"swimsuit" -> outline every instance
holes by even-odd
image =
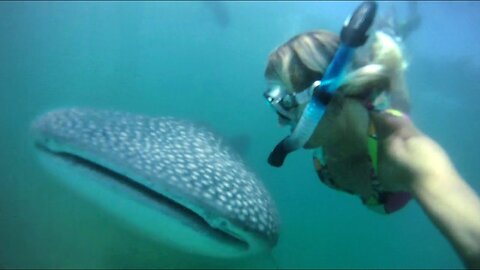
[[[361,197],[363,204],[373,211],[384,214],[389,214],[398,210],[405,206],[411,199],[411,195],[407,192],[394,192],[384,191],[382,186],[378,180],[377,174],[378,168],[378,142],[372,122],[369,124],[368,145],[369,159],[371,164],[370,168],[370,177],[373,194],[367,197]],[[329,173],[327,164],[326,164],[322,148],[316,148],[313,154],[313,159],[314,167],[321,181],[331,188],[349,193],[354,194],[352,191],[344,189],[340,189],[336,184],[334,180]]]

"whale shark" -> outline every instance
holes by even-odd
[[[30,127],[34,140],[34,144],[41,160],[49,169],[61,175],[62,182],[80,194],[92,200],[116,216],[135,226],[140,232],[194,254],[202,254],[210,257],[235,258],[268,252],[277,244],[279,233],[279,217],[274,201],[265,186],[256,174],[246,166],[239,155],[218,135],[205,127],[184,119],[167,116],[158,117],[111,110],[72,107],[56,109],[41,115],[34,120]]]

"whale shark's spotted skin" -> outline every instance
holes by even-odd
[[[149,188],[193,209],[202,211],[207,222],[212,223],[209,219],[220,218],[262,238],[272,247],[278,239],[278,217],[272,200],[263,185],[252,172],[247,169],[237,155],[233,154],[229,148],[222,143],[220,138],[211,132],[190,122],[169,117],[152,117],[114,111],[77,108],[71,108],[52,111],[40,117],[33,123],[32,128],[38,138],[37,141],[54,151],[69,152],[87,159],[95,158],[94,162],[107,167],[122,168],[122,173],[135,175],[134,180]],[[216,225],[221,229],[225,224]]]

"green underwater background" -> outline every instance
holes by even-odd
[[[266,86],[263,75],[268,53],[294,35],[305,31],[322,28],[338,33],[344,20],[361,2],[206,2],[202,1],[156,2],[15,2],[0,2],[0,268],[51,268],[200,267],[357,268],[463,268],[453,249],[424,214],[416,202],[409,203],[404,209],[390,216],[383,216],[366,209],[358,198],[329,189],[318,180],[311,163],[311,152],[304,150],[292,154],[282,168],[273,168],[266,163],[268,155],[278,141],[288,134],[288,129],[279,126],[275,115],[263,100],[262,94]],[[270,254],[274,265],[258,260],[221,260],[181,254],[170,256],[165,247],[138,233],[120,219],[113,218],[90,201],[67,189],[37,161],[29,126],[36,116],[54,108],[78,106],[118,110],[142,114],[180,117],[208,125],[226,138],[243,138],[244,161],[263,181],[276,203],[281,220],[280,239]],[[445,148],[461,174],[478,193],[480,189],[479,173],[480,95],[480,34],[478,30],[480,2],[423,2],[418,3],[422,25],[405,43],[409,65],[407,76],[413,104],[411,116],[418,125]],[[379,13],[394,5],[402,16],[406,12],[406,2],[379,2]]]

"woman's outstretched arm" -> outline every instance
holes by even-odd
[[[432,139],[418,130],[406,116],[395,116],[387,112],[372,112],[371,116],[377,129],[381,149],[379,153],[383,155],[380,159],[382,163],[379,172],[379,178],[383,179],[385,185],[393,189],[406,190],[410,191],[425,212],[436,226],[454,247],[467,268],[480,268],[480,200],[475,192],[459,174],[444,149]]]

